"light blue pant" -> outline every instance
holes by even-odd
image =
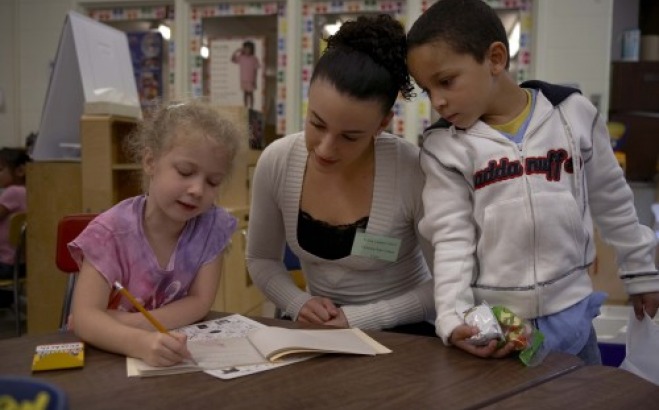
[[[590,334],[588,340],[585,345],[582,349],[576,356],[584,361],[586,365],[602,365],[601,353],[598,346],[596,333],[594,327],[591,327]]]

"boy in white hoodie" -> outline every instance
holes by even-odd
[[[442,119],[425,131],[420,163],[427,179],[422,196],[426,213],[419,224],[421,233],[432,242],[435,250],[434,268],[437,334],[446,342],[481,357],[502,357],[512,352],[512,343],[497,350],[495,340],[485,346],[476,346],[466,341],[479,330],[464,324],[463,311],[480,302],[503,305],[524,318],[529,319],[545,334],[545,348],[576,354],[589,364],[602,363],[592,322],[606,295],[594,291],[587,271],[595,257],[593,218],[606,241],[615,246],[620,273],[640,321],[646,313],[653,318],[659,305],[659,276],[654,263],[655,233],[638,223],[631,191],[612,152],[606,125],[594,106],[576,90],[531,80],[518,86],[508,74],[509,58],[507,35],[497,14],[482,0],[440,0],[427,10],[415,23],[408,34],[408,68]]]

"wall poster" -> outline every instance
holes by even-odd
[[[243,106],[263,113],[265,100],[264,96],[265,72],[264,67],[265,39],[261,37],[230,37],[228,38],[218,38],[211,40],[210,49],[210,86],[211,100],[218,105]]]
[[[136,84],[142,108],[147,109],[159,104],[163,96],[163,51],[164,43],[161,33],[149,31],[147,32],[131,32],[127,33]]]
[[[244,106],[249,112],[248,118],[251,134],[249,143],[250,148],[257,149],[263,148],[264,118],[263,114],[265,107],[265,37],[227,37],[212,39],[210,43],[210,96],[213,103],[222,106]]]

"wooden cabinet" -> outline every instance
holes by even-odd
[[[64,215],[81,212],[81,166],[79,162],[52,162],[33,162],[28,164],[26,183],[28,213],[27,214],[26,249],[27,279],[27,330],[29,334],[47,333],[58,329],[67,275],[59,271],[55,263],[57,224]]]
[[[608,120],[624,124],[625,130],[620,150],[626,154],[625,176],[632,181],[652,181],[658,171],[659,153],[659,62],[641,61],[639,62],[613,62],[611,69],[611,93]]]

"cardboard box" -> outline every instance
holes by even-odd
[[[614,249],[600,238],[599,233],[596,232],[595,237],[596,251],[597,253],[595,262],[590,268],[589,273],[595,290],[605,292],[609,295],[606,304],[623,305],[627,304],[629,297],[626,292],[624,285],[618,274],[618,268]]]

